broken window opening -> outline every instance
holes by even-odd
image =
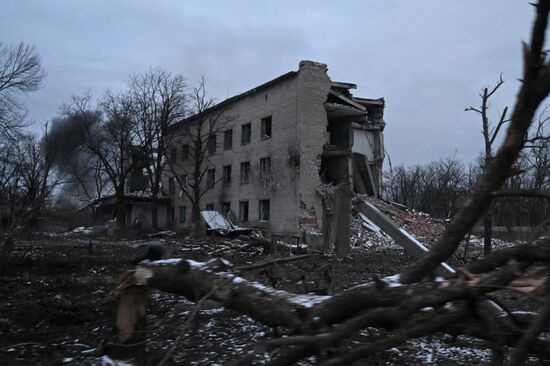
[[[216,135],[210,135],[208,139],[208,154],[210,155],[214,155],[216,152]]]
[[[221,208],[222,214],[226,217],[228,217],[230,212],[231,206],[231,202],[222,202],[221,204]]]
[[[269,117],[262,118],[261,121],[261,139],[263,140],[270,139],[272,135],[272,116],[267,116]]]
[[[269,221],[270,217],[270,200],[259,200],[259,221]]]
[[[181,154],[182,161],[186,161],[188,159],[189,155],[189,145],[187,144],[183,144],[182,147],[182,156]]]
[[[172,148],[170,151],[169,159],[168,159],[170,164],[172,164],[176,163],[177,159],[177,148]]]
[[[265,157],[267,158],[261,158],[260,161],[260,179],[263,180],[269,180],[271,177],[271,161],[270,157]]]
[[[249,203],[246,199],[245,201],[239,201],[239,221],[244,222],[248,222],[249,218]]]
[[[168,180],[168,187],[169,195],[173,195],[175,192],[175,179],[174,177],[170,177]]]
[[[328,127],[329,137],[329,141],[330,145],[340,150],[350,150],[352,145],[352,135],[351,122],[343,120],[329,120]]]
[[[186,219],[187,211],[186,206],[180,206],[179,211],[179,222],[180,224],[184,224],[186,223]]]
[[[168,221],[168,225],[171,226],[173,225],[175,221],[174,222],[175,211],[175,207],[168,207],[167,209]]]
[[[224,150],[228,150],[232,149],[233,133],[232,129],[231,129],[224,132]]]
[[[241,162],[240,173],[240,183],[243,184],[248,184],[250,181],[250,162]]]
[[[323,157],[321,160],[321,166],[319,172],[320,179],[322,183],[335,185],[346,182],[349,178],[348,163],[348,156],[334,156],[332,157]]]
[[[241,138],[241,143],[242,145],[246,145],[250,144],[251,140],[251,123],[247,123],[247,124],[242,125]]]
[[[232,172],[231,165],[227,165],[223,167],[223,176],[222,180],[224,185],[230,185],[231,183],[231,174]]]
[[[206,183],[208,188],[212,187],[215,183],[215,169],[209,169],[207,172],[207,178]]]

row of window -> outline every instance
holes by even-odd
[[[272,115],[261,119],[261,140],[271,139],[272,134]],[[247,145],[251,143],[252,127],[252,123],[247,123],[241,126],[241,145]],[[231,150],[233,146],[233,129],[229,129],[224,132],[224,141],[223,146],[224,150]],[[207,150],[209,156],[216,154],[217,144],[217,138],[215,134],[208,137]],[[189,157],[189,145],[183,143],[181,150],[181,160],[186,161]],[[171,163],[176,163],[178,150],[176,148],[171,149],[169,159]]]
[[[260,169],[259,173],[260,179],[268,179],[271,175],[271,157],[260,158]],[[250,183],[251,171],[251,166],[249,161],[240,163],[240,184],[246,184]],[[232,180],[232,165],[225,165],[222,169],[222,183],[225,185],[230,185]],[[215,169],[213,168],[207,171],[207,185],[210,186],[215,184]]]
[[[270,217],[270,200],[266,199],[258,200],[258,221],[269,221]],[[249,222],[249,200],[240,200],[239,203],[239,222]],[[187,206],[180,206],[179,211],[179,223],[184,225],[187,221]],[[231,202],[221,202],[221,212],[227,216],[231,210]],[[211,211],[215,209],[213,202],[208,204],[206,204],[206,210]]]
[[[271,178],[271,157],[260,158],[260,167],[259,176],[261,180],[266,180]],[[250,183],[251,171],[251,166],[249,161],[240,163],[240,184],[246,184]],[[222,171],[222,183],[225,185],[230,185],[232,180],[232,165],[224,165]],[[207,170],[206,181],[207,186],[210,187],[216,184],[216,173],[215,168]],[[175,177],[170,177],[168,181],[170,195],[175,193]],[[180,176],[180,184],[185,185],[187,184],[187,175],[185,174]]]

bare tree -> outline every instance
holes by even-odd
[[[54,188],[60,183],[61,176],[52,170],[55,151],[49,151],[46,147],[47,133],[41,140],[32,134],[23,135],[15,142],[1,149],[0,158],[3,166],[0,170],[0,207],[4,207],[0,214],[8,231],[15,236],[25,232],[30,232],[42,210],[48,205]]]
[[[493,157],[493,145],[503,125],[510,121],[506,118],[508,107],[506,106],[502,111],[496,125],[490,121],[488,113],[490,99],[494,94],[502,85],[504,81],[501,74],[496,84],[492,87],[484,87],[480,95],[481,99],[481,104],[479,108],[470,106],[464,110],[476,112],[481,117],[482,125],[482,133],[484,141],[484,156],[483,163],[485,168],[489,165]],[[490,254],[492,247],[491,241],[492,237],[492,222],[491,207],[489,207],[485,216],[484,217],[484,254]]]
[[[465,196],[471,186],[468,181],[468,172],[462,163],[454,157],[452,157],[423,165],[418,165],[407,168],[400,166],[385,173],[385,198],[394,201],[416,210],[428,213],[433,216],[446,219],[452,217],[456,211],[458,201]]]
[[[82,132],[82,126],[69,118],[64,118],[56,117],[52,121],[50,130],[48,132],[47,147],[49,151],[56,151],[56,155],[54,161],[55,168],[66,175],[64,182],[63,188],[59,193],[72,203],[88,203],[112,191],[112,187],[100,161],[95,155],[85,152],[81,148],[85,141],[85,136]]]
[[[0,230],[6,230],[10,232],[16,221],[17,211],[24,195],[21,191],[21,180],[22,168],[17,159],[20,150],[18,144],[4,144],[0,146]]]
[[[216,108],[216,100],[207,96],[206,84],[203,76],[198,86],[192,88],[189,94],[189,112],[192,116],[183,121],[182,129],[183,133],[173,140],[171,147],[172,151],[177,151],[177,146],[181,146],[186,157],[185,162],[178,159],[176,153],[168,161],[168,165],[172,173],[172,177],[185,197],[190,201],[192,208],[192,219],[195,237],[199,237],[201,233],[201,222],[200,211],[202,197],[216,185],[222,178],[207,178],[207,172],[211,168],[210,157],[215,155],[219,144],[217,136],[227,129],[233,118],[227,115],[223,108]]]
[[[408,283],[419,281],[434,269],[454,252],[466,233],[470,229],[489,206],[493,198],[492,193],[498,189],[510,175],[512,167],[526,143],[527,135],[537,109],[550,92],[550,65],[546,60],[546,54],[543,50],[545,38],[545,32],[548,22],[548,14],[550,10],[550,0],[540,0],[536,5],[537,14],[533,25],[530,44],[523,43],[523,71],[522,84],[520,88],[504,141],[479,180],[474,187],[465,205],[460,209],[453,222],[448,228],[429,253],[403,273],[404,280]]]
[[[84,176],[88,179],[82,180],[81,178],[77,177],[79,183],[85,196],[88,201],[92,201],[93,199],[97,199],[109,194],[112,192],[112,187],[113,186],[109,185],[108,177],[105,173],[105,171],[100,160],[96,159],[91,159],[90,163],[91,163],[88,167],[88,174]]]
[[[94,156],[98,160],[99,168],[108,178],[115,193],[116,203],[116,216],[117,224],[122,233],[126,231],[126,214],[124,206],[124,198],[126,190],[126,181],[136,162],[135,155],[138,149],[135,145],[135,130],[132,118],[132,103],[130,97],[126,94],[117,94],[107,91],[104,96],[99,108],[92,108],[90,95],[79,97],[73,96],[70,102],[63,107],[63,114],[73,123],[79,126],[82,142],[80,148],[87,154]]]
[[[20,134],[22,128],[26,126],[25,119],[25,108],[18,99],[19,93],[28,93],[37,90],[40,86],[40,84],[45,75],[40,63],[40,59],[33,46],[31,46],[21,43],[15,47],[4,44],[0,41],[0,137],[12,140]]]
[[[66,173],[71,177],[63,187],[63,192],[70,202],[74,203],[75,199],[86,204],[94,201],[113,193],[113,187],[101,161],[95,156],[87,154],[78,154],[77,150],[77,155],[83,155],[83,162],[74,166]],[[95,206],[91,204],[91,210],[95,218]]]
[[[165,164],[171,136],[168,132],[169,127],[176,122],[180,121],[185,115],[186,87],[183,75],[174,75],[162,70],[152,70],[145,73],[131,76],[129,85],[131,98],[133,105],[133,117],[136,130],[136,136],[145,153],[148,163],[144,166],[147,173],[152,200],[152,228],[155,232],[158,228],[158,199],[161,194],[162,183],[164,176]]]

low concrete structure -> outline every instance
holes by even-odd
[[[355,98],[350,91],[356,88],[355,84],[331,81],[325,64],[301,60],[298,71],[290,72],[246,92],[226,100],[211,108],[207,113],[222,113],[233,118],[225,129],[212,138],[213,146],[207,157],[209,183],[212,187],[201,198],[201,210],[216,210],[226,213],[236,222],[243,226],[267,229],[276,235],[291,236],[334,231],[327,227],[337,215],[332,211],[334,206],[331,195],[337,185],[344,184],[358,192],[378,196],[382,190],[383,134],[384,125],[383,114],[385,104],[383,99]],[[172,198],[175,230],[192,226],[190,200],[173,185],[175,177],[188,180],[193,169],[194,159],[189,157],[189,145],[184,132],[199,117],[191,117],[172,126],[173,141],[171,158],[173,169],[167,169],[166,193]],[[339,204],[336,208],[350,206]]]
[[[152,220],[151,197],[140,195],[134,195],[130,193],[124,196],[124,201],[126,221],[126,228],[139,230],[141,229],[148,230],[152,229]],[[101,224],[116,218],[116,198],[113,194],[99,198],[90,204],[95,207],[94,212],[94,216],[95,224]],[[164,229],[172,227],[173,219],[173,211],[171,207],[171,200],[167,197],[159,198],[158,211],[158,219],[159,229]]]

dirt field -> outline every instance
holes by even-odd
[[[112,339],[115,298],[112,293],[118,275],[126,268],[131,260],[144,252],[150,241],[117,241],[94,239],[90,246],[88,238],[46,238],[25,242],[19,242],[11,256],[0,265],[0,365],[109,365],[120,364],[103,355],[105,343]],[[144,354],[126,362],[135,365],[155,365],[176,345],[166,365],[209,365],[222,364],[238,358],[254,348],[256,342],[270,337],[274,331],[245,316],[208,304],[193,321],[193,326],[184,331],[179,330],[194,304],[179,297],[167,294],[153,293],[149,304],[147,320],[149,332]],[[368,281],[375,276],[387,276],[398,272],[411,260],[400,248],[393,246],[380,246],[367,249],[354,249],[351,256],[343,260],[327,257],[290,263],[252,274],[250,278],[294,292],[336,293],[344,288]],[[484,364],[490,361],[490,351],[483,342],[463,337],[440,336],[412,341],[399,348],[394,348],[362,363],[372,365],[413,363],[418,364]],[[251,263],[266,257],[258,250],[220,252],[219,239],[200,243],[171,237],[164,242],[173,257],[181,257],[199,260],[210,259],[215,251],[236,264]],[[361,342],[381,334],[377,329],[366,329],[352,341]],[[330,284],[320,279],[328,269]],[[259,356],[258,363],[273,356],[267,353]],[[303,364],[314,364],[316,360],[312,359]]]

